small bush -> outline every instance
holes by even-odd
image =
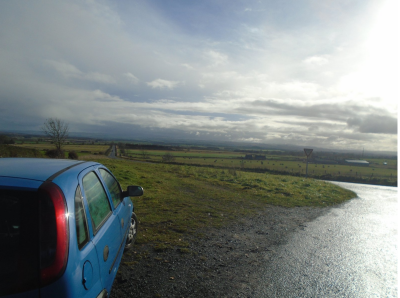
[[[162,161],[165,162],[173,162],[175,161],[175,157],[170,153],[166,153],[166,154],[162,156]]]
[[[52,150],[48,150],[45,154],[47,154],[45,155],[51,158],[65,158],[65,156],[64,151],[55,149],[50,149]]]
[[[235,169],[233,168],[229,168],[228,172],[229,172],[230,175],[237,176],[237,173]]]
[[[71,159],[78,159],[78,154],[74,151],[70,151],[68,154],[68,158]]]

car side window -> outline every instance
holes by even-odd
[[[82,249],[89,240],[88,229],[86,215],[83,202],[80,186],[78,185],[75,195],[75,214],[76,232],[78,245],[79,249]]]
[[[115,178],[107,171],[103,169],[99,169],[99,171],[111,195],[112,201],[114,205],[114,208],[116,208],[122,200],[121,195],[122,192],[119,184]]]
[[[87,201],[89,209],[91,219],[94,229],[95,234],[97,231],[111,214],[111,208],[105,191],[98,177],[94,172],[89,172],[82,180],[83,184],[83,188]]]

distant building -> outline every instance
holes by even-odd
[[[364,166],[368,167],[369,166],[369,162],[364,160],[345,160],[344,163],[348,165],[360,166]]]

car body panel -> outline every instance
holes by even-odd
[[[5,296],[14,298],[39,297],[96,297],[104,288],[110,293],[123,253],[130,222],[130,216],[133,210],[133,204],[129,197],[124,198],[120,204],[114,208],[107,186],[98,171],[99,166],[112,174],[108,169],[99,163],[64,160],[58,160],[23,158],[1,158],[0,163],[0,188],[30,191],[37,191],[44,181],[50,180],[60,188],[64,195],[66,202],[69,232],[69,241],[68,262],[63,275],[50,285],[32,291]],[[82,179],[88,172],[95,172],[104,189],[111,207],[111,214],[96,232],[93,227],[88,204],[83,187]],[[89,234],[89,240],[80,250],[78,246],[74,211],[75,205],[75,191],[79,185],[81,189]],[[103,260],[103,251],[106,244],[109,248],[109,255],[107,261]],[[85,277],[88,283],[82,282]]]
[[[28,191],[36,191],[40,186],[43,182],[44,181],[41,181],[26,179],[19,178],[5,177],[0,176],[0,188],[3,189],[8,189]]]
[[[1,158],[0,176],[9,177],[23,178],[27,179],[45,181],[54,174],[68,167],[83,163],[82,161],[70,160],[59,159],[55,160],[53,159],[37,158]]]
[[[64,276],[68,276],[68,279],[64,278],[61,278],[52,284],[43,288],[40,290],[42,297],[61,297],[60,293],[66,293],[65,297],[96,297],[104,287],[103,286],[100,279],[100,270],[98,264],[97,254],[92,242],[88,242],[80,252],[77,245],[76,240],[71,242],[71,246],[68,264]],[[83,276],[83,264],[88,261],[91,263],[93,269],[92,284],[88,291],[86,290],[82,282]],[[71,288],[70,281],[71,280],[79,281]],[[77,238],[73,236],[71,240],[75,239]]]

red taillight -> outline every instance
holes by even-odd
[[[68,258],[69,236],[67,209],[65,199],[62,191],[57,185],[51,182],[46,182],[39,188],[41,209],[40,220],[40,241],[41,275],[41,286],[47,285],[54,281],[64,273]]]

